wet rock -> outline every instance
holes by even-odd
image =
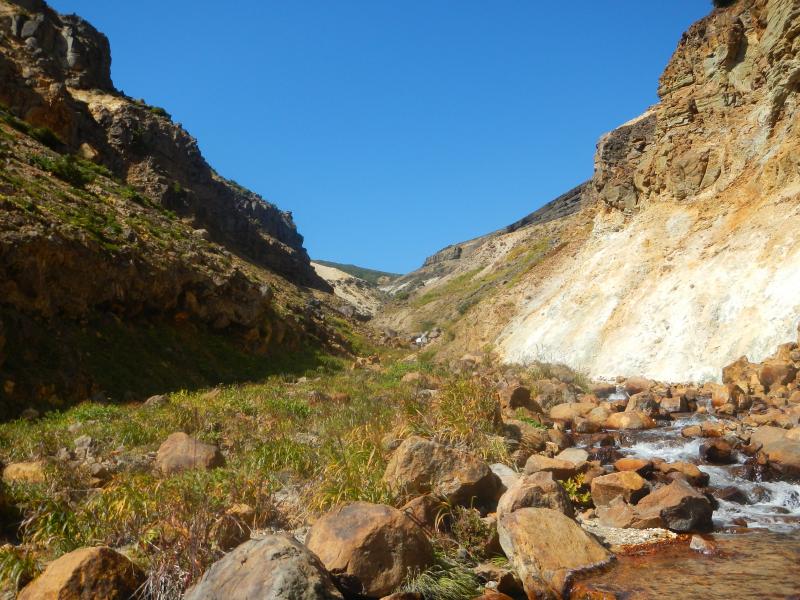
[[[654,394],[647,392],[640,392],[630,396],[624,412],[639,412],[647,415],[651,417],[658,415],[661,407],[659,400]]]
[[[704,538],[698,535],[693,535],[691,538],[689,547],[693,550],[705,554],[713,554],[718,551],[716,544],[712,541]]]
[[[664,462],[656,465],[656,470],[666,475],[678,474],[689,483],[692,485],[702,487],[708,485],[709,479],[709,475],[700,470],[696,465],[686,462],[682,462],[668,463]]]
[[[749,504],[749,499],[745,491],[735,486],[728,486],[726,487],[715,491],[714,494],[718,499],[739,504]]]
[[[107,547],[81,548],[62,556],[48,565],[44,572],[24,588],[18,596],[18,600],[126,600],[132,598],[144,581],[144,573],[124,556]]]
[[[639,516],[645,518],[651,518],[660,517],[664,527],[677,532],[686,532],[710,529],[712,522],[712,516],[713,508],[708,498],[694,489],[689,483],[677,480],[668,485],[660,487],[638,502],[636,511]]]
[[[333,510],[325,514],[313,525],[306,541],[307,547],[318,556],[324,565],[346,593],[377,597],[389,594],[399,586],[410,572],[427,568],[433,561],[433,548],[422,530],[402,512],[391,507],[363,502],[357,502]]]
[[[599,382],[592,384],[591,389],[592,394],[599,398],[606,398],[611,395],[616,393],[617,389],[617,385],[614,383],[609,383]]]
[[[699,449],[700,456],[706,461],[713,464],[730,464],[736,461],[733,453],[733,449],[730,443],[722,439],[715,439],[703,443]]]
[[[574,516],[574,508],[570,499],[563,487],[555,480],[550,472],[541,471],[536,473],[520,477],[501,498],[497,507],[498,518],[505,514],[524,508],[533,507],[554,509],[571,517]]]
[[[631,457],[625,457],[618,460],[614,463],[614,466],[617,471],[633,471],[642,476],[645,476],[652,471],[654,467],[652,461]]]
[[[649,416],[643,413],[636,411],[630,412],[626,412],[614,413],[610,415],[606,423],[606,427],[610,429],[631,430],[638,430],[655,428],[657,423]]]
[[[800,434],[796,434],[793,430],[789,430],[773,427],[760,427],[751,435],[751,444],[761,447],[761,452],[768,458],[770,465],[786,476],[795,477],[800,476]]]
[[[552,473],[553,477],[558,480],[565,480],[574,476],[578,473],[578,469],[573,462],[548,457],[541,455],[532,455],[526,463],[524,470],[525,474],[531,474],[539,472],[545,472]]]
[[[383,478],[393,489],[419,495],[430,493],[436,494],[451,503],[469,505],[473,500],[478,503],[492,503],[496,497],[500,482],[486,463],[476,456],[464,451],[454,449],[417,436],[410,436],[393,453],[385,471]]]
[[[571,576],[577,572],[606,564],[614,557],[594,537],[587,533],[571,519],[558,511],[545,508],[524,508],[504,515],[497,521],[501,547],[522,580],[525,592],[529,598],[540,598],[563,597]]]
[[[700,425],[689,425],[691,426],[684,427],[681,431],[681,435],[686,438],[702,437],[703,433]]]
[[[211,469],[225,465],[224,457],[216,446],[204,443],[194,439],[181,431],[170,435],[161,445],[158,450],[155,463],[157,468],[165,475],[169,475],[191,469]]]
[[[623,471],[594,478],[591,484],[591,493],[594,504],[599,507],[608,504],[616,497],[620,497],[627,502],[634,504],[649,493],[649,487],[646,481],[637,473],[633,471]]]
[[[244,543],[215,563],[208,569],[197,584],[186,592],[183,600],[251,600],[259,598],[268,598],[276,600],[342,600],[342,596],[318,558],[304,546],[296,541],[280,535],[273,535]]]
[[[654,382],[648,379],[640,377],[631,377],[626,380],[624,386],[625,392],[630,395],[634,395],[640,393],[648,391],[654,386]]]
[[[681,394],[675,394],[670,396],[661,398],[659,403],[661,412],[669,414],[674,413],[683,413],[689,411],[689,404],[685,395]]]

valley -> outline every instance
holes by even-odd
[[[487,600],[705,598],[796,598],[800,592],[800,170],[800,4],[795,0],[722,1],[684,34],[658,83],[659,103],[598,140],[592,177],[519,219],[505,227],[441,249],[411,273],[399,274],[310,258],[290,213],[214,171],[194,138],[162,108],[126,95],[111,82],[111,50],[108,38],[79,16],[59,14],[42,0],[0,0],[0,598],[30,600],[368,600]]]

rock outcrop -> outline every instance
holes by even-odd
[[[186,592],[184,600],[251,600],[257,598],[270,598],[276,600],[342,600],[343,596],[336,587],[318,558],[305,547],[296,541],[280,535],[271,535],[262,539],[249,541],[235,549],[209,568],[198,583]]]
[[[664,381],[717,380],[720,367],[743,355],[760,362],[778,342],[791,338],[800,316],[800,232],[789,224],[800,216],[800,152],[795,132],[798,126],[798,12],[794,0],[747,0],[713,11],[686,31],[659,82],[659,103],[599,140],[593,178],[582,188],[573,212],[552,211],[554,220],[522,223],[507,230],[456,245],[463,248],[459,259],[437,262],[394,282],[393,294],[410,294],[408,303],[389,308],[379,321],[400,330],[422,319],[447,321],[451,342],[445,350],[456,357],[491,344],[508,363],[542,360],[565,363],[595,376],[640,375]],[[770,370],[764,374],[771,379],[789,374]],[[681,409],[679,402],[664,408]]]

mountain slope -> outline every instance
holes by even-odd
[[[593,178],[584,190],[580,211],[541,226],[524,226],[515,232],[496,234],[471,242],[470,256],[455,259],[460,266],[412,293],[407,301],[389,308],[382,322],[406,328],[446,309],[451,354],[492,344],[504,359],[511,362],[539,359],[562,361],[601,377],[639,373],[666,380],[715,378],[723,365],[745,353],[757,361],[770,353],[774,346],[793,335],[800,313],[800,160],[797,105],[800,82],[800,5],[794,0],[748,0],[714,12],[687,30],[659,82],[660,104],[600,139]],[[516,280],[505,278],[455,316],[452,311],[467,290],[486,289],[487,279],[520,263],[509,248],[525,261],[532,260],[525,250],[544,249]],[[427,278],[429,264],[405,279]],[[498,263],[498,256],[510,257],[509,264]]]
[[[116,92],[110,80],[110,53],[107,39],[79,17],[58,15],[41,1],[0,2],[0,273],[0,419],[29,406],[49,408],[94,396],[118,399],[249,376],[262,376],[287,353],[318,346],[330,340],[317,311],[307,309],[308,286],[329,292],[331,287],[315,273],[289,213],[282,212],[256,195],[216,175],[200,154],[194,139],[160,110]]]

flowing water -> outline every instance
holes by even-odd
[[[733,486],[744,492],[748,502],[740,503],[721,500],[714,514],[715,533],[707,537],[718,547],[716,551],[706,554],[690,550],[687,538],[643,555],[621,556],[614,567],[602,574],[588,578],[585,582],[595,595],[573,595],[573,598],[624,598],[632,600],[665,598],[737,599],[800,599],[800,484],[781,481],[751,481],[743,476],[744,456],[737,456],[738,464],[726,465],[697,464],[710,477],[709,488],[713,490]],[[697,415],[678,419],[667,425],[651,430],[625,434],[621,441],[623,454],[646,459],[660,458],[670,462],[682,461],[698,463],[701,439],[683,438],[680,433],[685,426],[715,419],[713,415]]]

